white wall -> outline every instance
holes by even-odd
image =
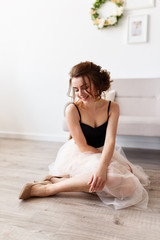
[[[64,133],[62,129],[63,110],[65,103],[69,100],[66,95],[68,84],[68,73],[71,67],[81,61],[90,60],[101,65],[110,71],[112,78],[145,77],[160,77],[160,69],[158,65],[160,61],[160,28],[158,24],[160,23],[160,1],[156,0],[156,7],[125,12],[124,16],[116,27],[99,30],[93,24],[89,13],[92,6],[92,0],[63,0],[59,1],[51,0],[0,0],[0,110],[0,137],[15,137],[50,140],[65,140],[68,134]],[[127,32],[127,15],[135,15],[149,14],[149,40],[147,43],[135,44],[127,44],[126,40]]]

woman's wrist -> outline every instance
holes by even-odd
[[[110,163],[110,160],[108,160],[104,159],[106,160],[101,160],[99,166],[102,168],[106,168],[107,169]]]

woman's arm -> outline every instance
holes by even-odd
[[[94,153],[100,153],[100,151],[98,149],[88,145],[85,137],[81,129],[80,122],[80,118],[77,110],[74,104],[69,104],[71,105],[68,105],[65,112],[66,116],[67,124],[70,131],[71,136],[72,136],[79,148],[81,152],[85,152],[90,151]]]
[[[113,102],[112,101],[110,111],[108,124],[106,132],[106,136],[104,146],[102,153],[100,162],[97,171],[93,174],[89,183],[91,185],[90,190],[90,192],[97,191],[101,191],[103,188],[107,179],[107,168],[111,160],[114,150],[115,145],[115,141],[117,129],[119,114],[119,106],[117,103]]]
[[[102,153],[100,164],[101,165],[107,168],[110,162],[114,151],[115,145],[116,134],[117,130],[119,115],[120,114],[119,105],[117,103],[113,102],[111,104],[111,110],[110,112],[108,124],[106,132],[106,136],[104,146]]]

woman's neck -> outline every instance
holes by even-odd
[[[104,100],[102,99],[95,100],[93,99],[94,100],[87,103],[82,103],[82,107],[83,107],[87,110],[95,111],[95,110],[99,108],[104,104]]]

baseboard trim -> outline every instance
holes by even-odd
[[[0,131],[0,138],[4,138],[17,139],[29,140],[42,141],[65,142],[67,141],[69,134],[64,133],[64,135],[55,135],[39,134],[28,133],[12,132],[6,132]]]
[[[118,146],[130,148],[147,149],[149,149],[160,150],[160,137],[152,137],[136,136],[117,136],[116,139],[116,143]]]

